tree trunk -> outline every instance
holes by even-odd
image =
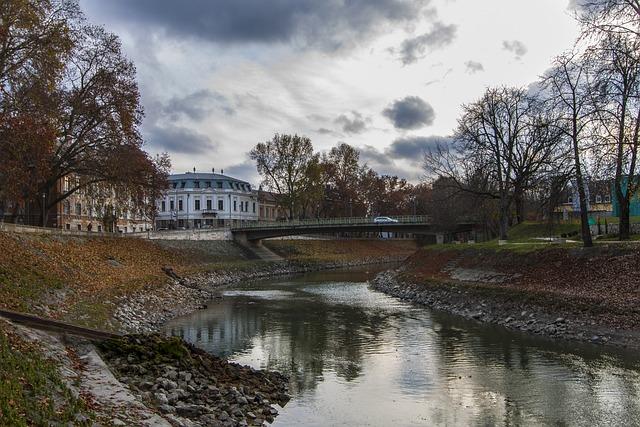
[[[581,166],[580,155],[578,143],[578,136],[576,124],[577,120],[574,115],[573,124],[573,133],[572,137],[574,160],[576,179],[576,183],[578,187],[578,192],[580,204],[581,230],[581,234],[584,247],[592,247],[593,243],[590,229],[588,221],[588,205],[585,190]]]
[[[578,189],[580,203],[581,233],[584,247],[592,247],[593,245],[592,237],[590,228],[589,224],[588,211],[588,205],[586,195],[584,188],[584,182],[581,171],[576,171],[576,178]]]
[[[509,216],[509,203],[505,200],[501,198],[500,205],[500,213],[499,228],[500,240],[508,240]]]
[[[628,197],[622,199],[619,204],[620,208],[619,235],[620,240],[630,240],[630,201]]]

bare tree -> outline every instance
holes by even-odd
[[[557,57],[553,62],[551,70],[543,77],[542,84],[548,90],[546,94],[549,107],[554,113],[556,119],[552,122],[570,143],[573,161],[573,173],[580,203],[581,233],[584,246],[590,248],[593,244],[589,225],[588,210],[588,202],[585,189],[586,182],[584,174],[583,156],[590,137],[588,130],[595,117],[595,105],[591,96],[590,69],[584,58],[579,57],[576,53],[567,53]]]
[[[640,0],[578,0],[577,5],[577,17],[583,28],[582,38],[597,38],[605,35],[616,34],[631,34],[636,36],[640,36]]]
[[[619,236],[622,241],[630,237],[630,202],[638,190],[638,152],[640,140],[640,38],[634,35],[611,33],[601,40],[594,52],[597,68],[597,94],[601,105],[597,112],[598,121],[604,158],[609,159],[614,171],[614,195],[618,203],[620,220]]]
[[[459,120],[452,147],[439,146],[425,155],[425,167],[428,174],[445,178],[462,190],[497,200],[499,213],[499,234],[501,239],[507,239],[512,209],[517,211],[526,191],[535,185],[542,175],[552,169],[559,159],[558,150],[560,139],[557,132],[550,127],[548,121],[537,100],[522,88],[489,88],[478,101],[463,106],[463,115]]]

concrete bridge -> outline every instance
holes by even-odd
[[[461,232],[469,232],[473,230],[473,223],[459,224],[452,227],[446,227],[433,224],[429,216],[401,216],[399,217],[392,217],[393,221],[383,222],[375,222],[372,217],[352,218],[330,218],[295,220],[272,222],[253,222],[230,228],[234,240],[242,243],[257,243],[261,240],[267,238],[280,237],[305,234],[326,234],[344,232],[396,232],[436,236],[437,243],[442,243],[446,235]]]

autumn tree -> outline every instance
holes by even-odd
[[[290,219],[304,214],[301,209],[308,176],[309,168],[316,164],[318,155],[314,153],[310,138],[296,135],[277,134],[269,141],[259,143],[250,151],[250,158],[256,162],[258,172],[262,178],[262,184],[267,190],[278,194],[278,201],[284,209],[288,210],[288,214]]]
[[[359,195],[358,187],[362,171],[362,167],[359,162],[360,153],[353,147],[345,143],[342,143],[337,146],[331,148],[329,152],[323,156],[322,161],[325,185],[325,207],[324,211],[330,216],[353,216],[353,207],[358,203]]]
[[[143,116],[134,65],[123,55],[119,38],[100,27],[85,24],[75,1],[63,0],[8,0],[0,5],[0,131],[3,137],[0,146],[8,155],[0,157],[0,170],[4,175],[0,188],[7,196],[15,197],[15,188],[29,189],[18,193],[38,203],[45,201],[47,210],[76,192],[99,186],[109,187],[129,196],[140,192],[141,186],[165,185],[166,171],[144,152],[139,127]],[[73,185],[60,191],[59,182],[70,177]],[[26,185],[19,169],[30,171]],[[158,190],[146,187],[144,193],[148,195]],[[155,202],[145,196],[146,204],[151,205]],[[9,146],[13,142],[22,146]]]

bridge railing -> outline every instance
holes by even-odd
[[[368,225],[375,224],[374,217],[344,217],[342,218],[327,218],[305,219],[298,219],[275,221],[266,221],[248,222],[238,226],[232,227],[232,229],[277,228],[289,228],[294,227],[343,225]],[[425,215],[419,215],[415,216],[391,216],[395,223],[412,224],[426,224],[430,223],[430,217]],[[390,223],[379,223],[382,225]]]

